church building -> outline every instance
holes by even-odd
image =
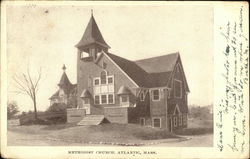
[[[189,87],[185,75],[181,59],[180,53],[173,53],[146,59],[133,61],[119,56],[115,53],[109,53],[110,47],[104,39],[98,27],[93,15],[91,15],[88,25],[82,37],[75,47],[77,48],[77,86],[70,83],[66,74],[65,69],[59,84],[60,90],[50,98],[54,103],[54,97],[63,96],[67,96],[66,101],[70,97],[74,97],[77,102],[67,110],[67,122],[75,122],[79,125],[96,125],[105,122],[126,124],[127,123],[132,123],[159,128],[163,128],[169,131],[173,131],[179,128],[187,127],[188,99]]]

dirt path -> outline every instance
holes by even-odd
[[[169,142],[157,144],[154,146],[161,146],[178,147],[212,147],[213,145],[213,134],[208,134],[204,135],[190,136],[184,136],[191,139],[179,142]]]

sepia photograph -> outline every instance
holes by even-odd
[[[62,157],[69,157],[73,155],[85,158],[95,155],[100,155],[105,158],[112,156],[120,158],[127,157],[147,158],[160,156],[164,157],[165,149],[169,149],[169,154],[180,151],[184,154],[190,151],[190,155],[199,150],[210,152],[223,152],[229,151],[245,153],[244,147],[248,145],[247,135],[249,115],[243,115],[248,109],[246,104],[248,79],[248,46],[244,44],[248,40],[245,32],[245,22],[243,16],[245,5],[234,12],[236,23],[229,20],[222,21],[222,15],[216,16],[222,9],[211,3],[167,3],[163,5],[142,3],[109,3],[105,2],[81,3],[47,2],[41,3],[36,2],[18,3],[6,3],[1,20],[1,24],[4,28],[4,44],[2,48],[5,52],[4,61],[0,64],[6,75],[6,92],[0,92],[6,94],[6,101],[1,101],[1,112],[4,125],[6,148],[10,150],[27,149],[35,147],[41,152],[49,149],[59,153],[60,147]],[[232,135],[225,133],[232,131]],[[237,55],[236,50],[241,50]]]
[[[213,146],[213,73],[213,8],[209,6],[167,6],[163,7],[107,6],[11,6],[7,7],[7,31],[8,85],[8,145],[51,145],[97,145],[101,144],[110,145],[125,145],[142,146],[146,145],[163,146]]]

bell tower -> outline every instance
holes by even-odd
[[[107,52],[110,47],[105,41],[98,27],[93,15],[93,11],[91,9],[91,16],[87,26],[83,35],[80,41],[75,46],[78,50],[78,55],[79,59],[87,59],[88,61],[92,61],[96,59],[97,57],[98,52],[104,51]]]

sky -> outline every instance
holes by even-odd
[[[28,96],[16,93],[16,87],[14,86],[13,77],[16,74],[20,74],[29,68],[34,79],[40,67],[42,68],[42,78],[37,96],[38,110],[46,110],[49,106],[49,97],[58,89],[57,85],[63,72],[62,67],[64,63],[67,68],[66,72],[71,82],[76,84],[76,60],[77,50],[74,46],[79,42],[89,21],[92,8],[95,19],[104,38],[107,43],[111,48],[109,52],[131,60],[135,60],[159,56],[176,52],[180,53],[181,58],[190,90],[188,97],[189,104],[206,105],[213,103],[213,10],[212,6],[206,5],[173,5],[149,6],[123,5],[119,6],[105,5],[101,6],[95,5],[90,6],[68,5],[32,5],[24,6],[7,6],[7,35],[8,101],[16,101],[21,111],[33,110],[33,104],[31,100]]]

